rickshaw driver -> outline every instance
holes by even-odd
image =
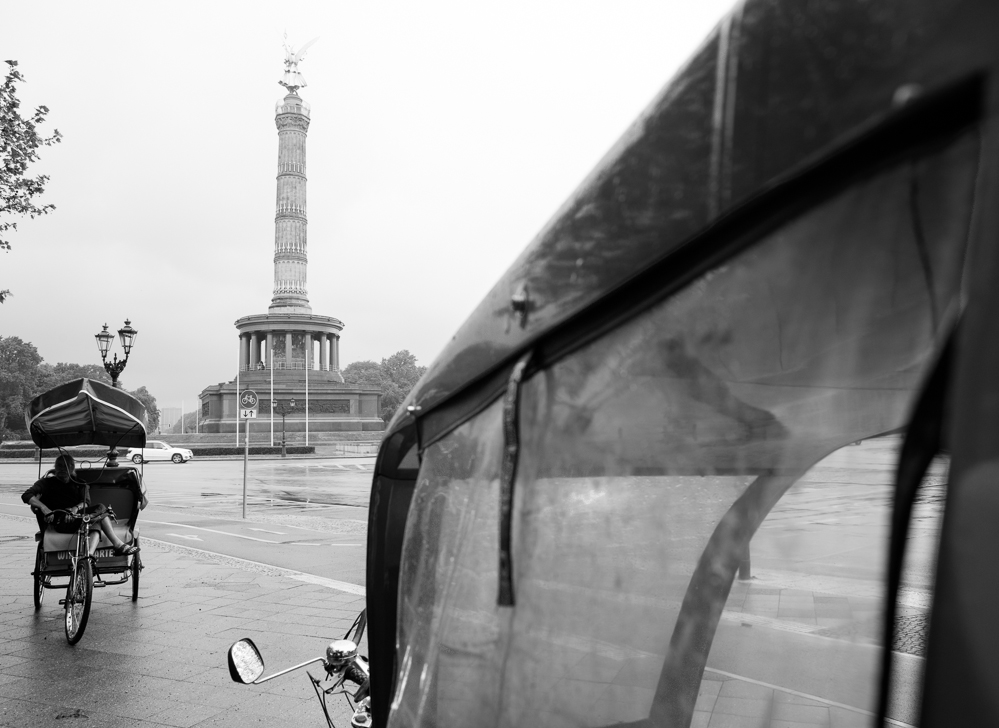
[[[54,509],[63,509],[75,513],[87,512],[100,514],[106,508],[100,504],[87,506],[84,499],[83,484],[74,483],[75,460],[67,454],[60,454],[55,461],[54,475],[49,475],[37,481],[22,494],[22,501],[40,510],[45,520],[55,531],[63,533],[72,533],[77,530],[77,526],[57,520]],[[120,555],[132,555],[140,550],[139,546],[125,544],[117,535],[106,517],[99,520],[101,531],[111,542],[116,553]],[[142,506],[147,502],[143,493]]]

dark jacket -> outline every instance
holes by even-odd
[[[85,500],[85,484],[63,483],[54,476],[46,476],[37,481],[21,495],[22,501],[27,504],[33,496],[37,496],[49,509],[66,509],[76,506]]]

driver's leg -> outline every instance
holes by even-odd
[[[100,521],[100,526],[101,530],[104,534],[111,542],[116,549],[120,549],[125,546],[124,542],[118,537],[108,519],[106,518]]]

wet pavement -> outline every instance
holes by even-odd
[[[269,672],[321,655],[328,641],[343,636],[364,604],[363,588],[349,592],[309,580],[310,576],[144,540],[139,601],[131,602],[131,584],[95,589],[89,625],[77,646],[67,645],[63,629],[62,590],[47,590],[40,611],[33,608],[31,571],[35,550],[35,520],[0,515],[0,726],[99,726],[103,728],[161,726],[188,728],[195,726],[320,726],[325,722],[304,670],[256,687],[232,683],[226,664],[226,652],[231,642],[249,635],[263,653]],[[337,704],[336,724],[349,725],[349,712],[343,702]]]
[[[269,671],[319,655],[328,640],[344,634],[363,602],[362,578],[354,584],[296,571],[144,538],[141,599],[133,605],[126,585],[96,591],[90,626],[77,647],[65,645],[57,591],[50,592],[37,615],[31,602],[34,521],[2,513],[0,519],[0,726],[58,725],[145,726],[323,725],[323,718],[307,678],[299,672],[255,688],[230,682],[224,656],[231,641],[250,635],[265,654]],[[772,511],[752,541],[752,578],[734,583],[718,627],[692,725],[709,728],[740,726],[792,728],[863,726],[870,723],[869,675],[877,664],[892,473],[897,440],[885,439],[843,449],[811,470]],[[894,725],[913,725],[930,605],[936,542],[946,484],[946,466],[937,464],[916,507],[893,650],[900,652]],[[333,468],[280,462],[259,471],[253,520],[246,528],[280,531],[290,524],[322,533],[336,530],[366,509],[366,475],[331,488]],[[210,520],[231,518],[238,508],[233,471],[220,464],[208,468],[210,483],[194,483],[183,466],[146,466],[161,508]],[[628,700],[612,700],[620,691],[616,675],[605,684],[588,676],[585,690],[594,697],[594,718],[640,719],[652,688],[628,686]],[[761,646],[777,655],[798,655],[776,674],[764,674]],[[828,663],[842,661],[843,674],[864,686],[862,694],[830,681]],[[0,490],[9,499],[21,474],[0,466]],[[253,530],[257,537],[276,540],[280,537]],[[348,723],[345,707],[337,724]]]
[[[182,465],[152,462],[143,468],[150,505],[139,517],[139,526],[144,536],[179,545],[307,572],[329,579],[364,584],[367,517],[373,458],[326,459],[250,462],[247,471],[247,507],[243,518],[243,463],[239,461],[195,461]],[[0,513],[23,516],[27,511],[19,496],[37,476],[38,465],[6,463],[0,465]]]

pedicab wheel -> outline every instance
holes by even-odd
[[[132,601],[136,603],[139,593],[139,577],[142,566],[139,554],[137,553],[132,556],[132,559],[130,568],[131,570],[132,592]],[[138,546],[138,539],[135,539],[134,544]]]
[[[137,454],[138,455],[134,455],[131,459],[134,464],[142,464],[143,458],[142,460],[142,456]]]
[[[172,459],[173,463],[177,464],[181,464],[183,461],[183,456],[180,454],[174,454],[171,459]]]
[[[43,554],[43,547],[40,541],[37,546],[34,576],[34,606],[36,611],[41,608],[45,590],[44,587],[47,578],[42,574]]]
[[[80,560],[68,587],[65,608],[65,632],[69,644],[74,645],[82,638],[88,621],[93,592],[92,571],[90,559],[85,558]]]

